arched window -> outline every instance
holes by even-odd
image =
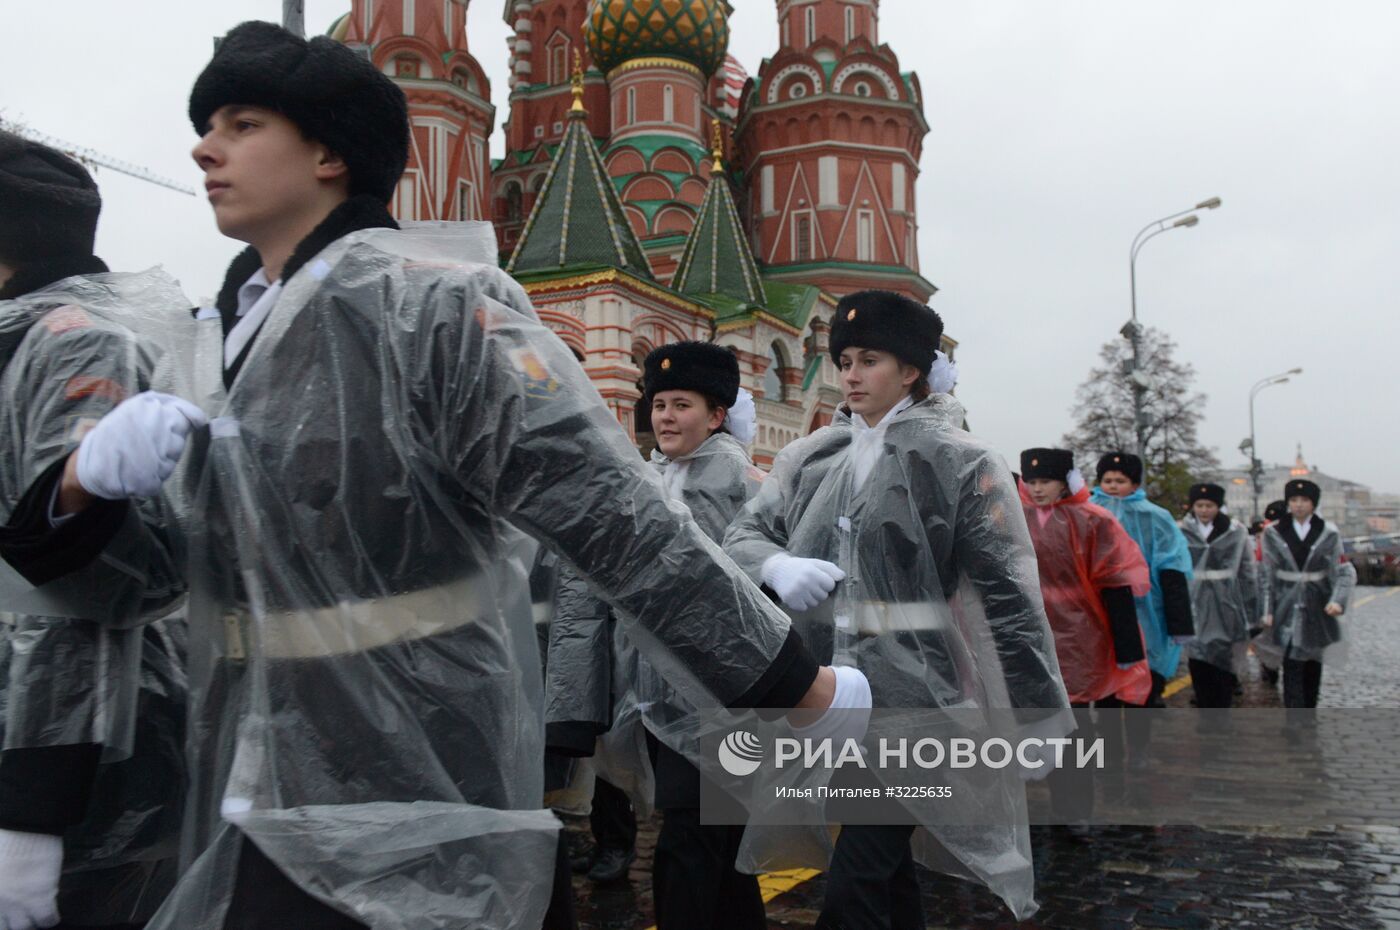
[[[855,37],[856,30],[855,21],[855,8],[852,6],[847,6],[844,11],[845,25],[845,41],[849,44]]]
[[[510,181],[506,188],[507,222],[514,223],[520,222],[522,218],[522,202],[523,198],[521,186],[517,181]]]
[[[627,111],[625,121],[625,125],[630,125],[637,122],[637,92],[635,86],[627,89]]]
[[[763,382],[764,398],[776,402],[781,402],[785,400],[785,387],[781,375],[782,369],[786,367],[781,346],[776,342],[770,344],[767,354],[768,366],[765,372]]]
[[[674,122],[674,90],[673,86],[669,84],[664,86],[663,95],[663,119],[668,124]]]
[[[805,21],[806,45],[809,46],[816,40],[816,13],[815,8],[809,6],[805,11]]]

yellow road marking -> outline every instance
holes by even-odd
[[[822,873],[818,870],[810,869],[794,869],[761,874],[758,878],[762,899],[765,904],[770,902],[775,898],[791,890],[795,887]],[[647,930],[658,930],[654,925]]]
[[[1180,676],[1170,682],[1164,687],[1162,695],[1164,699],[1174,695],[1190,685],[1190,676],[1189,673]]]
[[[763,901],[767,903],[780,895],[789,891],[793,888],[821,874],[819,870],[798,868],[760,875],[758,880]]]
[[[1383,597],[1387,598],[1395,596],[1400,593],[1400,587],[1393,587],[1390,591],[1386,593]]]

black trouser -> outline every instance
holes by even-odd
[[[739,873],[734,865],[745,827],[736,825],[701,825],[698,809],[666,809],[654,852],[653,895],[658,930],[710,930],[721,927],[737,930],[763,930],[767,927],[763,901],[756,876]]]
[[[1080,768],[1071,764],[1069,754],[1065,753],[1066,765],[1052,770],[1045,779],[1051,798],[1052,811],[1056,819],[1068,824],[1087,823],[1092,817],[1094,809],[1094,770],[1088,767]],[[1071,702],[1071,707],[1077,710],[1084,710],[1091,706],[1089,702]],[[1093,741],[1094,732],[1076,733],[1077,738]],[[1077,720],[1084,721],[1088,719],[1088,714],[1077,714]],[[1116,715],[1111,722],[1115,725],[1120,725]]]
[[[577,930],[578,924],[574,904],[572,880],[572,872],[566,833],[566,829],[560,829],[551,892],[551,897],[541,930]]]
[[[910,843],[914,825],[852,825],[842,827],[827,876],[826,894],[821,914],[816,925],[821,930],[924,930],[925,924],[918,881]]]
[[[232,898],[222,930],[368,930],[367,926],[317,901],[286,877],[274,863],[261,853],[252,841],[243,837]]]
[[[590,825],[592,834],[600,851],[610,849],[630,851],[634,848],[637,831],[636,819],[629,797],[625,792],[601,778],[596,778],[590,816]]]
[[[1190,657],[1188,664],[1198,708],[1228,708],[1232,707],[1235,682],[1235,677],[1231,672],[1223,670],[1210,663]]]
[[[1313,660],[1297,660],[1285,657],[1282,670],[1284,707],[1289,708],[1317,708],[1322,672],[1322,662]]]

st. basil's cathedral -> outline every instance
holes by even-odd
[[[840,295],[873,286],[927,301],[936,289],[919,271],[915,188],[926,125],[917,75],[901,72],[895,52],[879,42],[879,0],[777,0],[781,45],[752,78],[727,51],[732,7],[727,0],[505,0],[511,65],[504,156],[491,160],[488,145],[496,120],[488,77],[467,49],[467,0],[352,0],[352,10],[332,26],[330,35],[366,53],[405,90],[410,107],[414,147],[391,209],[399,220],[491,220],[497,229],[503,266],[525,286],[543,320],[572,348],[621,422],[649,447],[647,412],[638,410],[641,359],[657,345],[684,339],[711,340],[734,351],[759,413],[753,459],[766,466],[785,444],[827,423],[841,399],[834,366],[825,363],[830,316]]]

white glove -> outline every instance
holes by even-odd
[[[822,716],[808,726],[791,728],[795,737],[816,742],[830,737],[833,750],[838,756],[847,739],[863,740],[868,728],[872,704],[870,685],[865,675],[855,667],[835,666],[836,687],[831,704]]]
[[[180,398],[155,392],[144,392],[126,400],[104,417],[83,439],[77,454],[77,476],[79,484],[93,496],[111,500],[154,496],[174,471],[192,428],[205,426],[209,420],[198,407]]]
[[[845,578],[845,572],[835,564],[819,559],[798,558],[780,552],[766,560],[761,569],[761,579],[776,592],[784,605],[795,610],[808,610],[823,602],[834,589],[837,583]]]
[[[21,832],[0,829],[0,926],[8,930],[30,930],[53,927],[60,921],[56,900],[63,858],[62,838],[55,836]]]

